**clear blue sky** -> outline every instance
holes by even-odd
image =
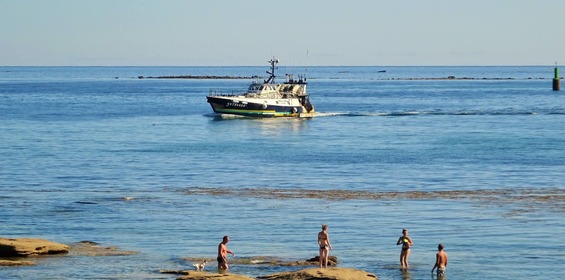
[[[236,0],[153,0],[0,0],[0,66],[35,65],[76,65],[80,66],[101,65],[187,65],[264,65],[270,57],[277,56],[283,65],[548,65],[565,62],[565,0],[352,0],[348,1],[320,0],[288,0],[282,1]]]

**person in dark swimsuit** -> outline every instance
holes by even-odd
[[[398,239],[397,244],[398,245],[402,244],[402,249],[400,255],[400,261],[401,267],[407,268],[409,267],[408,262],[408,257],[410,253],[410,248],[413,244],[413,243],[410,237],[408,237],[408,230],[404,229],[402,231],[403,235]]]
[[[333,250],[332,246],[330,242],[328,232],[327,234],[328,225],[324,224],[322,226],[322,230],[318,234],[319,256],[319,262],[320,268],[327,268],[327,266],[329,255],[329,250]]]
[[[218,246],[218,254],[217,258],[218,264],[218,269],[221,270],[228,270],[229,268],[227,261],[227,253],[232,254],[232,256],[235,256],[235,253],[227,249],[227,244],[229,241],[229,236],[224,236],[222,241]]]

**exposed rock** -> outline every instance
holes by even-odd
[[[360,270],[349,268],[328,268],[326,269],[312,268],[296,271],[278,273],[266,276],[259,276],[256,279],[275,280],[374,280],[378,279],[376,275]],[[188,270],[161,270],[161,273],[166,274],[171,274],[184,275],[177,278],[177,280],[246,280],[255,279],[250,277],[242,275],[223,273],[211,273]]]
[[[329,256],[328,259],[328,266],[336,266],[338,262],[337,257],[335,256]],[[319,256],[317,256],[308,260],[306,260],[306,263],[312,265],[319,265]]]
[[[164,274],[170,274],[183,275],[187,275],[191,272],[188,270],[165,270],[163,269],[159,271],[161,272],[159,273]]]
[[[252,256],[248,257],[229,258],[229,264],[250,265],[257,265],[280,266],[319,266],[319,258],[318,256],[305,260],[297,260],[293,261],[285,260],[275,257],[269,256]],[[182,259],[187,262],[196,263],[200,263],[207,259],[200,257],[187,257]],[[328,266],[336,266],[338,262],[337,256],[329,256],[328,262]],[[208,259],[209,264],[216,261]]]
[[[211,273],[198,271],[180,270],[177,271],[173,270],[161,270],[160,272],[164,274],[173,274],[184,275],[177,278],[177,280],[235,280],[253,280],[255,279],[247,276],[234,274],[224,273]]]
[[[256,279],[275,280],[376,280],[377,276],[371,273],[365,271],[349,268],[328,268],[326,269],[313,268],[291,272],[286,272],[278,273],[267,276],[260,276]]]
[[[105,247],[95,242],[89,241],[83,241],[76,243],[72,244],[70,250],[71,254],[85,256],[116,256],[133,255],[139,253],[134,251],[128,251],[120,250],[116,247],[111,246]]]
[[[28,266],[35,265],[35,263],[31,261],[10,260],[1,260],[0,258],[0,266]]]
[[[69,252],[69,246],[64,244],[57,243],[50,241],[42,239],[28,238],[0,238],[0,257],[24,257],[41,255],[50,254],[64,254]]]

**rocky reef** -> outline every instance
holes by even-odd
[[[264,276],[259,276],[255,278],[251,278],[248,276],[228,273],[199,271],[191,270],[161,270],[161,274],[174,274],[179,275],[178,280],[196,279],[197,280],[238,280],[255,279],[278,280],[326,280],[330,279],[337,280],[362,280],[369,279],[373,280],[378,278],[374,274],[364,271],[351,268],[341,268],[335,267],[339,260],[334,256],[330,256],[329,265],[333,267],[322,269],[317,267],[319,264],[317,256],[306,260],[296,261],[288,261],[279,259],[275,257],[258,256],[249,257],[230,259],[231,264],[264,266],[283,267],[302,267],[303,269],[282,272]],[[189,262],[202,262],[203,258],[187,257],[182,260]],[[303,267],[314,266],[315,268],[305,268]],[[215,267],[211,271],[216,271]]]
[[[291,261],[283,260],[273,257],[252,257],[231,259],[231,263],[246,265],[259,265],[285,267],[303,267],[313,266],[317,268],[308,268],[295,271],[287,271],[264,276],[252,277],[245,275],[239,275],[221,271],[213,272],[190,270],[160,270],[160,274],[171,274],[178,275],[177,279],[182,280],[190,279],[199,280],[251,280],[255,279],[276,280],[314,280],[318,279],[349,280],[378,279],[374,274],[364,271],[351,268],[337,268],[338,259],[334,256],[330,256],[329,262],[330,268],[318,269],[318,256],[302,261]],[[63,255],[68,254],[77,256],[119,256],[137,254],[137,252],[121,250],[113,246],[103,246],[93,241],[82,241],[69,245],[62,244],[47,240],[34,238],[0,238],[0,266],[21,266],[36,265],[27,258],[48,255]],[[200,258],[189,258],[182,259],[189,262],[202,260]]]
[[[114,246],[102,246],[98,243],[90,241],[81,241],[70,245],[71,247],[70,254],[74,255],[91,256],[116,256],[133,255],[139,253],[134,251],[127,251],[121,250]]]
[[[36,257],[48,255],[64,255],[68,254],[72,255],[89,256],[119,256],[137,254],[137,252],[121,250],[113,246],[102,246],[96,242],[88,241],[82,241],[69,245],[54,242],[47,240],[35,238],[0,238],[0,266],[22,266],[35,265],[35,262],[28,260],[31,257]]]
[[[0,238],[0,257],[4,258],[17,257],[25,257],[43,255],[61,254],[65,254],[69,252],[70,248],[68,245],[58,243],[42,239],[30,238]]]

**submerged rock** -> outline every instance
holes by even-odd
[[[133,255],[139,253],[134,251],[127,251],[121,250],[116,247],[112,246],[101,246],[98,243],[90,241],[82,241],[71,245],[71,249],[70,250],[71,254],[85,256],[116,256]]]
[[[249,265],[255,265],[278,266],[319,266],[319,258],[318,256],[305,260],[285,260],[277,257],[267,256],[251,256],[249,257],[244,257],[230,258],[229,262],[230,264]],[[182,260],[192,263],[200,263],[207,259],[200,257],[187,257]],[[338,262],[337,256],[329,256],[328,262],[328,266],[336,266]],[[215,260],[208,259],[208,264],[215,263]]]
[[[67,245],[54,242],[42,239],[28,238],[0,238],[0,257],[24,257],[41,255],[56,254],[65,254],[69,252],[70,247]]]
[[[376,280],[377,276],[371,273],[365,271],[349,268],[328,268],[324,269],[314,268],[290,272],[286,272],[278,273],[267,276],[260,276],[256,279],[275,280],[330,280],[328,279],[337,280]]]

